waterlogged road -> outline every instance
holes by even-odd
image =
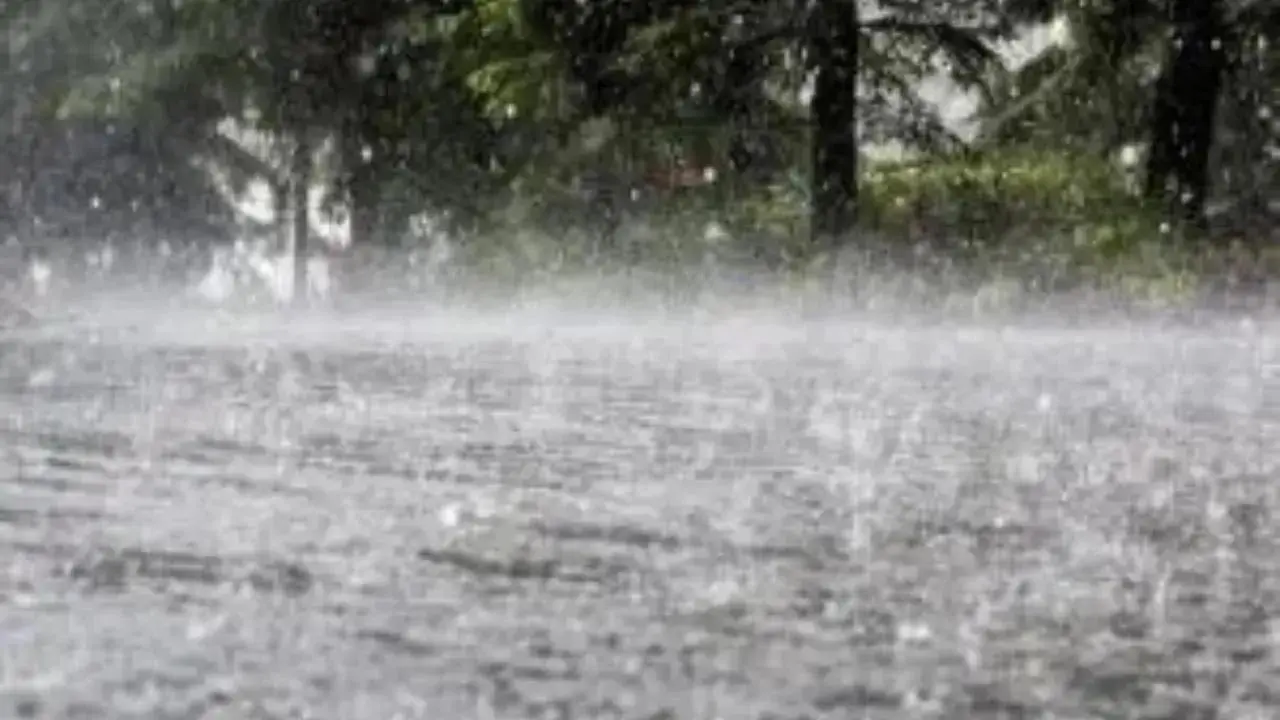
[[[868,321],[800,322],[749,316],[674,320],[583,316],[354,313],[297,318],[133,311],[128,323],[104,309],[72,326],[10,333],[0,352],[0,710],[2,718],[631,718],[1271,718],[1280,714],[1280,535],[1276,534],[1280,468],[1280,336],[1275,325],[1185,330],[1138,325],[1085,329],[896,326]]]

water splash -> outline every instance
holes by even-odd
[[[0,665],[0,715],[37,708],[52,716],[195,715],[214,707],[231,713],[347,717],[473,717],[479,708],[513,716],[735,717],[792,716],[1106,716],[1120,686],[1136,703],[1172,682],[1194,688],[1236,683],[1240,697],[1268,671],[1272,618],[1258,598],[1270,597],[1277,539],[1266,519],[1278,501],[1274,439],[1280,430],[1274,321],[1202,330],[1143,324],[1064,327],[922,323],[898,316],[827,314],[816,320],[774,308],[569,308],[570,302],[484,310],[420,301],[289,311],[166,306],[157,299],[126,308],[99,301],[73,324],[6,340],[0,370],[0,550],[0,637],[13,638]],[[228,247],[223,268],[261,284],[266,265]]]

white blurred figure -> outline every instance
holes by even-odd
[[[448,269],[456,254],[454,246],[445,228],[442,218],[425,213],[420,213],[410,217],[408,238],[414,249],[409,253],[408,264],[414,271],[408,279],[410,286],[416,290],[421,290],[436,284]]]
[[[333,287],[330,261],[328,257],[319,253],[308,258],[307,263],[308,268],[307,279],[307,295],[310,300],[324,302],[331,299]]]
[[[296,292],[294,285],[294,257],[288,252],[270,254],[264,253],[252,253],[247,256],[247,263],[260,282],[267,290],[272,299],[281,304],[289,304],[295,300]],[[327,301],[330,297],[332,282],[328,258],[321,254],[312,254],[306,259],[307,275],[304,299],[308,301]]]
[[[195,289],[195,293],[204,299],[216,303],[222,303],[230,299],[235,293],[237,284],[232,265],[232,249],[219,247],[212,250],[210,269],[205,274]]]
[[[47,297],[51,288],[53,273],[52,267],[47,258],[40,253],[33,253],[28,261],[28,277],[32,291],[36,297],[42,298]]]
[[[103,276],[108,275],[113,267],[116,256],[114,246],[109,242],[103,244],[100,248],[95,251],[91,251],[87,259],[87,264],[96,270]]]
[[[0,328],[9,328],[30,324],[37,319],[30,307],[33,296],[43,297],[49,293],[52,276],[51,264],[40,255],[38,250],[24,247],[14,237],[4,244],[0,264],[3,268],[0,278]]]
[[[275,255],[264,252],[259,248],[252,252],[248,252],[243,255],[244,261],[259,283],[277,303],[288,303],[293,297],[292,279],[292,269],[287,257],[283,255]]]
[[[293,258],[290,252],[272,252],[266,242],[251,243],[239,240],[230,248],[222,247],[213,249],[210,268],[196,288],[194,293],[211,302],[224,303],[237,296],[249,299],[264,298],[282,305],[292,303],[295,297],[293,263]],[[308,257],[306,297],[307,301],[327,301],[331,296],[333,286],[329,260],[322,253]]]

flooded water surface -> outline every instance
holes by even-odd
[[[428,311],[239,316],[192,310],[150,315],[135,308],[128,323],[104,309],[64,326],[8,333],[0,346],[0,717],[49,718],[621,718],[643,720],[874,718],[1270,718],[1280,713],[1280,554],[1275,513],[1280,476],[1280,332],[1265,323],[1193,329],[1137,324],[1100,327],[956,326],[730,316],[675,319]]]

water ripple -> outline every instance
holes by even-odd
[[[626,718],[1209,717],[1272,717],[1280,703],[1280,672],[1273,649],[1280,625],[1277,447],[1280,348],[1266,336],[1151,328],[1138,331],[880,326],[870,323],[603,326],[506,323],[501,331],[458,320],[333,319],[331,327],[267,316],[220,322],[181,315],[121,334],[72,335],[69,329],[5,336],[0,351],[0,717]]]

